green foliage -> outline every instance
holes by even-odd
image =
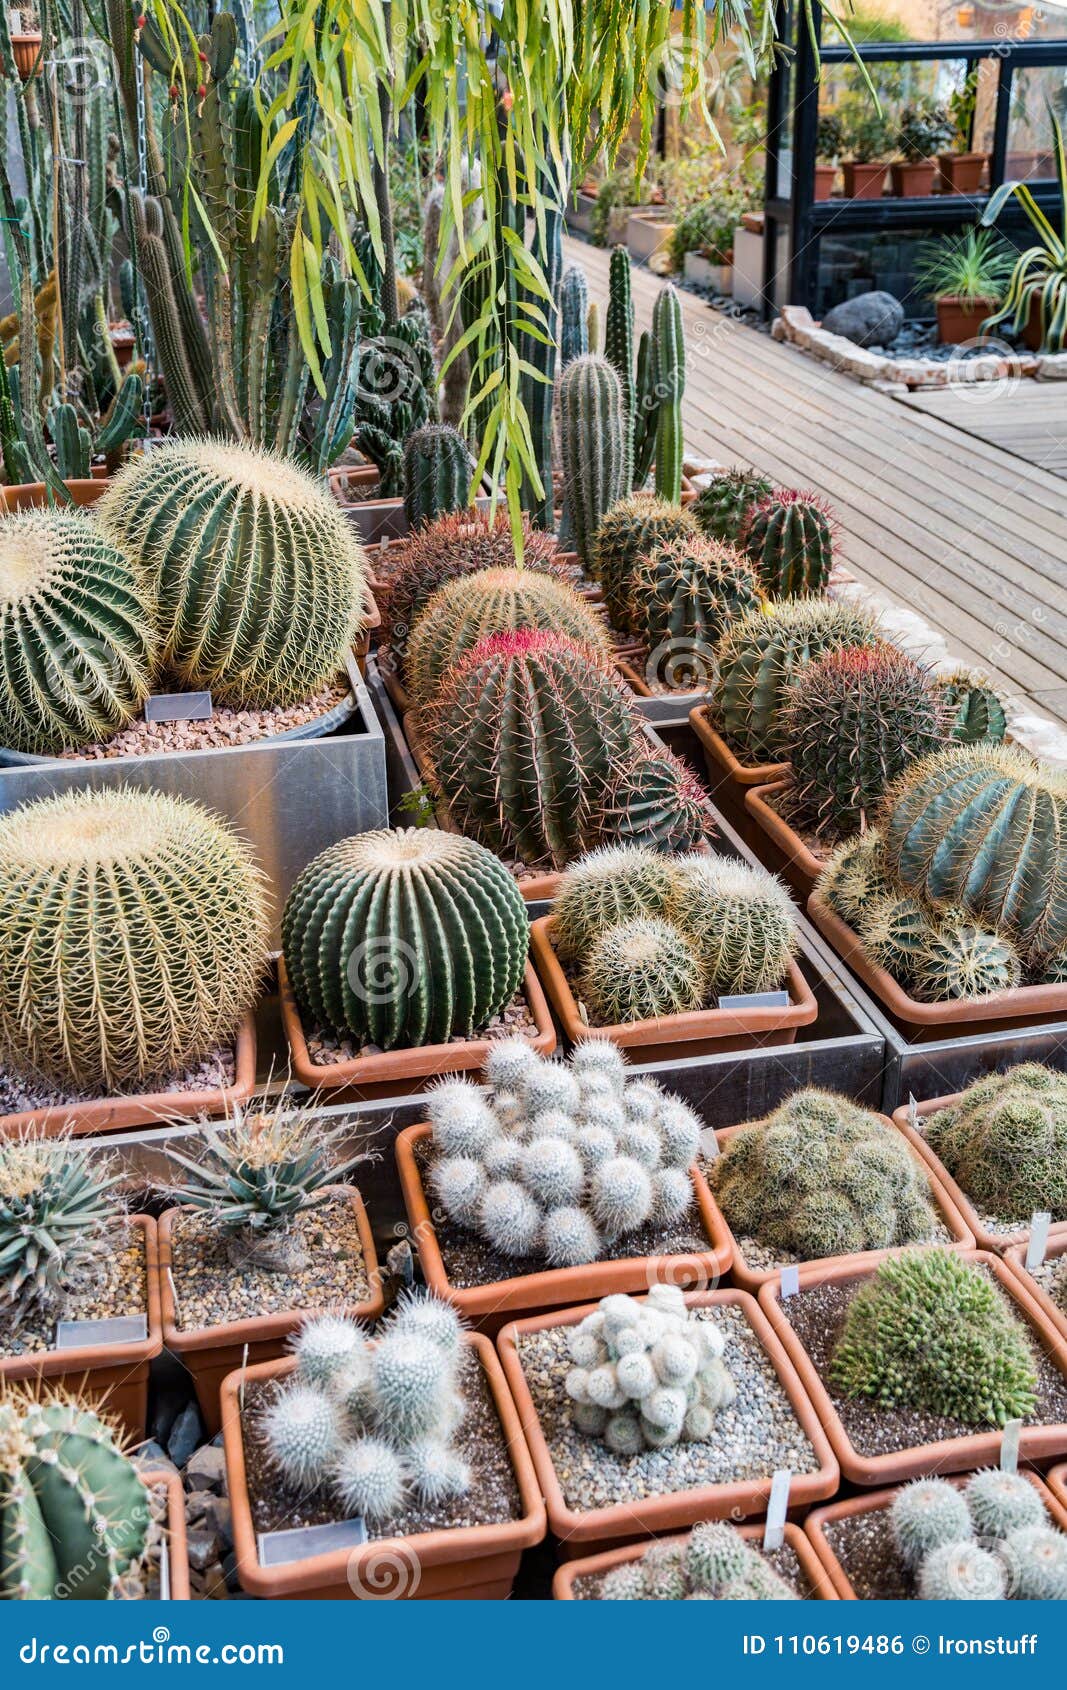
[[[835,165],[844,155],[846,147],[846,132],[844,122],[836,111],[828,110],[819,114],[816,131],[816,156],[818,163],[826,165]]]
[[[1029,1062],[1003,1073],[986,1076],[967,1088],[957,1104],[935,1113],[923,1123],[927,1141],[972,1202],[982,1211],[1024,1225],[1035,1210],[1048,1210],[1055,1222],[1067,1220],[1067,1079],[1060,1072]]]
[[[0,1304],[13,1329],[32,1311],[53,1318],[61,1312],[68,1292],[85,1268],[97,1261],[111,1245],[107,1232],[123,1211],[114,1190],[121,1177],[66,1137],[46,1139],[23,1134],[0,1140]]]
[[[984,226],[993,226],[1010,200],[1015,199],[1037,233],[1038,243],[1022,252],[1016,261],[1002,306],[982,326],[987,331],[1010,322],[1012,333],[1019,334],[1036,313],[1043,353],[1062,353],[1067,342],[1067,152],[1062,123],[1048,103],[1047,107],[1059,189],[1060,221],[1058,229],[1042,211],[1025,182],[1004,182],[990,197],[980,220]]]
[[[892,125],[881,111],[870,106],[866,100],[860,100],[841,113],[845,129],[844,141],[847,158],[859,163],[875,162],[885,157],[894,145],[894,133]]]
[[[931,99],[917,101],[905,107],[901,114],[894,139],[906,160],[920,162],[933,157],[947,145],[953,134],[953,126],[943,106]]]
[[[832,567],[833,523],[830,515],[813,493],[781,488],[749,506],[739,542],[753,562],[762,590],[775,599],[799,598],[805,595],[821,596],[826,591]]]
[[[757,472],[739,466],[715,477],[699,491],[692,507],[692,512],[700,529],[711,539],[733,545],[738,543],[751,510],[759,500],[773,492],[773,482]]]
[[[1014,267],[1015,252],[989,228],[970,228],[960,235],[948,236],[920,245],[916,255],[916,281],[921,290],[936,299],[953,298],[968,306],[989,302],[999,305]]]

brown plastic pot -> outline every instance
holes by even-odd
[[[185,1509],[185,1493],[180,1475],[171,1469],[142,1468],[141,1476],[147,1486],[165,1490],[167,1498],[167,1541],[171,1600],[191,1600]]]
[[[608,1550],[600,1554],[571,1560],[559,1567],[553,1578],[552,1595],[554,1600],[579,1600],[574,1591],[575,1583],[586,1578],[601,1576],[618,1566],[642,1559],[649,1547],[649,1543],[639,1543]],[[810,1599],[837,1599],[838,1594],[834,1587],[828,1567],[823,1564],[818,1544],[806,1537],[802,1529],[791,1522],[785,1522],[784,1541],[795,1554],[812,1594]],[[762,1523],[736,1527],[742,1538],[760,1548],[766,1528]],[[681,1545],[688,1542],[689,1532],[656,1540]]]
[[[985,1225],[976,1207],[933,1150],[922,1133],[912,1126],[910,1105],[899,1107],[893,1114],[893,1122],[904,1134],[946,1192],[975,1238],[978,1249],[1000,1254],[1016,1246],[1027,1246],[1031,1231],[1028,1225],[1011,1234],[991,1232]],[[943,1109],[955,1107],[964,1094],[956,1093],[916,1104],[916,1115],[920,1121]],[[1050,1239],[1067,1238],[1067,1222],[1058,1222],[1050,1228]]]
[[[847,1600],[859,1599],[840,1560],[831,1545],[825,1531],[826,1526],[842,1519],[878,1512],[891,1506],[901,1487],[893,1486],[870,1493],[850,1497],[813,1510],[805,1519],[804,1528],[809,1544],[816,1551],[837,1598]],[[1067,1529],[1067,1510],[1051,1490],[1035,1473],[1027,1471],[1022,1474],[1037,1490],[1048,1513],[1057,1528],[1062,1531]],[[966,1475],[948,1478],[948,1482],[959,1488],[966,1482]]]
[[[597,1306],[589,1304],[557,1313],[549,1313],[507,1325],[498,1336],[498,1348],[547,1505],[550,1530],[567,1543],[611,1543],[641,1535],[674,1532],[704,1520],[725,1519],[737,1520],[766,1511],[772,1477],[711,1485],[575,1512],[566,1502],[523,1370],[518,1349],[520,1335],[550,1328],[575,1326]],[[789,1399],[800,1428],[812,1446],[819,1465],[814,1472],[795,1476],[789,1493],[790,1507],[802,1507],[835,1494],[839,1477],[837,1461],[794,1366],[763,1310],[749,1294],[737,1289],[694,1292],[685,1297],[688,1307],[740,1307],[770,1361]]]
[[[982,339],[982,325],[996,309],[997,301],[987,298],[967,302],[957,296],[946,296],[935,300],[939,339],[943,344],[956,345],[966,342],[974,342]]]
[[[975,1238],[941,1180],[925,1158],[915,1151],[916,1156],[929,1180],[932,1199],[951,1237],[951,1242],[943,1247],[955,1250],[974,1250]],[[762,1270],[749,1266],[743,1255],[741,1246],[711,1189],[711,1197],[721,1224],[729,1236],[732,1252],[731,1278],[745,1290],[756,1296],[763,1285],[778,1277],[780,1269]],[[726,1149],[732,1138],[750,1123],[741,1124],[717,1130],[715,1135],[721,1153]],[[889,1128],[896,1130],[895,1122],[886,1116],[873,1112]],[[843,1259],[833,1257],[814,1260],[804,1265],[817,1266],[822,1262]],[[897,1254],[903,1246],[888,1253]]]
[[[760,1288],[759,1302],[791,1359],[828,1437],[844,1478],[861,1487],[893,1484],[923,1475],[963,1472],[998,1462],[1003,1432],[992,1429],[873,1455],[863,1455],[853,1447],[829,1391],[789,1321],[780,1294],[780,1279],[776,1277]],[[961,1251],[965,1260],[986,1267],[1012,1304],[1014,1313],[1029,1327],[1039,1349],[1067,1378],[1067,1347],[1047,1323],[1035,1300],[1000,1258],[987,1251]],[[855,1283],[869,1278],[891,1253],[875,1252],[799,1267],[800,1289],[826,1283]],[[1019,1449],[1020,1460],[1043,1461],[1067,1452],[1067,1423],[1057,1425],[1023,1426]]]
[[[890,187],[893,196],[906,198],[929,197],[933,194],[935,177],[940,173],[937,161],[933,157],[920,160],[897,161],[890,164]]]
[[[439,1076],[481,1070],[494,1042],[489,1038],[474,1038],[380,1052],[318,1066],[311,1061],[298,1005],[289,982],[283,956],[278,958],[278,977],[282,1022],[290,1052],[293,1072],[301,1082],[314,1090],[352,1089],[363,1097],[404,1095],[425,1090],[428,1083]],[[529,959],[525,968],[523,991],[538,1031],[526,1040],[539,1055],[548,1056],[557,1048],[555,1030],[543,990]]]
[[[715,1284],[730,1270],[732,1255],[728,1231],[704,1177],[695,1164],[690,1171],[700,1223],[708,1241],[708,1250],[689,1254],[635,1257],[598,1261],[574,1267],[541,1269],[489,1284],[461,1288],[452,1286],[440,1251],[416,1150],[432,1138],[432,1126],[426,1122],[401,1130],[396,1139],[397,1166],[409,1224],[425,1280],[432,1291],[454,1304],[479,1330],[496,1332],[504,1322],[551,1310],[573,1308],[576,1302],[646,1289],[655,1282],[702,1287]]]
[[[785,859],[784,871],[790,882],[803,897],[809,894],[826,865],[827,858],[823,853],[813,850],[779,812],[774,801],[793,789],[792,780],[786,779],[764,786],[748,788],[744,796],[745,807],[758,827],[768,838]]]
[[[942,153],[937,156],[941,191],[946,193],[976,195],[980,192],[983,175],[989,154],[983,152],[966,152],[962,153]]]
[[[163,1349],[156,1221],[147,1215],[132,1215],[128,1223],[143,1234],[145,1255],[145,1303],[143,1311],[147,1317],[147,1337],[140,1341],[109,1345],[88,1345],[0,1358],[0,1384],[22,1382],[60,1384],[95,1404],[103,1405],[123,1423],[133,1441],[142,1441],[146,1435],[149,1364]]]
[[[1062,1463],[1049,1470],[1045,1477],[1047,1487],[1057,1504],[1067,1509],[1067,1463]]]
[[[837,175],[837,165],[816,165],[814,173],[814,199],[816,203],[828,201],[832,196],[834,186]]]
[[[843,161],[844,194],[846,198],[869,200],[881,198],[884,190],[886,170],[885,162]]]
[[[75,1136],[104,1133],[137,1126],[169,1123],[176,1117],[224,1114],[228,1106],[251,1095],[256,1080],[256,1038],[254,1018],[249,1012],[238,1029],[235,1042],[235,1071],[233,1085],[212,1090],[160,1092],[80,1101],[0,1117],[0,1136],[13,1136],[30,1128],[37,1134],[53,1138],[69,1131]]]
[[[827,906],[816,888],[807,902],[807,913],[847,965],[916,1040],[971,1035],[1017,1026],[1031,1026],[1046,1020],[1061,1019],[1067,1010],[1067,984],[1025,986],[997,992],[978,998],[924,1004],[910,996],[888,972],[869,959],[858,935]]]
[[[2,508],[10,512],[49,507],[56,500],[50,489],[44,482],[0,487],[0,501]],[[65,480],[63,484],[69,493],[73,504],[80,507],[92,506],[108,489],[109,483],[105,477],[91,477],[84,479]]]
[[[286,1353],[289,1339],[307,1319],[327,1311],[321,1309],[297,1308],[199,1328],[180,1327],[177,1323],[172,1241],[174,1217],[180,1212],[177,1206],[166,1210],[159,1220],[159,1278],[164,1342],[167,1349],[178,1355],[193,1377],[198,1401],[209,1434],[214,1437],[221,1425],[219,1390],[223,1379],[237,1367],[276,1360]],[[375,1321],[384,1310],[384,1293],[370,1224],[360,1192],[353,1186],[341,1185],[327,1188],[332,1195],[346,1195],[355,1214],[370,1291],[368,1299],[343,1311],[356,1320]]]
[[[469,1333],[464,1341],[476,1350],[491,1391],[520,1495],[522,1514],[517,1520],[490,1525],[438,1529],[403,1538],[372,1540],[355,1550],[343,1549],[271,1568],[260,1567],[246,1475],[241,1417],[242,1382],[284,1378],[295,1369],[295,1358],[260,1365],[230,1375],[222,1384],[223,1439],[239,1582],[249,1594],[268,1598],[465,1599],[503,1599],[509,1595],[523,1550],[542,1541],[545,1534],[545,1511],[520,1422],[499,1362],[488,1339]]]
[[[1027,1245],[1014,1245],[1005,1250],[1004,1261],[1009,1270],[1014,1273],[1041,1310],[1045,1319],[1056,1334],[1060,1342],[1067,1348],[1067,1314],[1039,1284],[1026,1264]],[[1045,1260],[1055,1260],[1067,1253],[1067,1230],[1062,1230],[1054,1237],[1050,1231]]]
[[[623,1050],[639,1050],[644,1063],[794,1043],[798,1027],[812,1024],[818,1018],[818,1003],[795,961],[789,961],[786,976],[789,1004],[779,1008],[724,1009],[712,1008],[617,1025],[589,1025],[582,1017],[572,987],[557,957],[551,936],[556,918],[546,915],[531,925],[531,947],[534,961],[555,1013],[572,1045],[592,1035],[608,1039]]]
[[[690,712],[689,721],[704,750],[709,772],[715,777],[725,776],[741,787],[759,786],[782,780],[790,774],[789,762],[743,765],[711,723],[708,705],[700,705]]]
[[[30,80],[41,53],[42,43],[42,36],[40,32],[27,32],[10,36],[14,60],[19,76],[23,82]]]

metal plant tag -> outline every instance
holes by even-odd
[[[145,701],[144,712],[146,723],[161,723],[210,720],[213,714],[212,697],[210,691],[152,695]]]
[[[258,1553],[260,1566],[267,1567],[308,1559],[332,1552],[357,1548],[367,1541],[365,1524],[361,1516],[349,1520],[325,1522],[304,1527],[258,1533]]]
[[[61,1321],[57,1323],[55,1345],[57,1350],[143,1342],[147,1339],[147,1315],[143,1314],[99,1319]]]
[[[784,989],[780,990],[734,995],[720,996],[717,1001],[718,1009],[735,1012],[762,1009],[788,1008],[790,1004],[789,993]]]

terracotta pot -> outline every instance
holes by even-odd
[[[938,154],[939,179],[941,191],[946,193],[976,195],[980,192],[983,175],[989,154],[982,152]]]
[[[1062,1463],[1050,1469],[1046,1475],[1046,1485],[1057,1504],[1067,1509],[1067,1463]]]
[[[250,1012],[239,1027],[235,1042],[235,1074],[232,1086],[196,1092],[180,1091],[125,1095],[27,1111],[0,1117],[0,1136],[12,1136],[29,1128],[51,1138],[68,1131],[77,1136],[90,1133],[94,1135],[137,1126],[169,1123],[176,1117],[186,1118],[203,1114],[214,1116],[224,1114],[228,1105],[251,1096],[256,1076],[256,1037],[254,1017]]]
[[[938,174],[938,165],[934,158],[915,161],[897,161],[890,164],[890,187],[893,196],[906,198],[929,197],[933,194],[935,178]]]
[[[0,487],[0,506],[9,512],[48,507],[55,502],[50,490],[44,482]],[[109,484],[106,479],[91,476],[86,479],[65,480],[63,484],[69,492],[73,505],[82,507],[91,505],[106,492]]]
[[[382,621],[381,615],[371,587],[368,581],[364,597],[364,615],[363,626],[353,643],[352,649],[360,674],[366,677],[366,662],[371,648],[372,640],[380,628]]]
[[[372,498],[381,481],[380,472],[377,466],[371,463],[356,465],[332,465],[327,472],[327,480],[331,489],[338,497],[348,491],[361,502]],[[403,505],[401,498],[377,501],[383,504]]]
[[[575,1267],[538,1269],[501,1281],[477,1286],[453,1287],[438,1244],[416,1151],[433,1137],[431,1124],[423,1123],[401,1130],[396,1139],[397,1166],[411,1235],[415,1242],[423,1275],[430,1289],[453,1304],[480,1330],[497,1331],[503,1323],[548,1310],[573,1307],[577,1301],[600,1298],[611,1293],[645,1291],[653,1282],[703,1287],[716,1283],[730,1270],[732,1255],[728,1231],[704,1177],[696,1164],[690,1170],[700,1225],[710,1247],[700,1253],[602,1260]]]
[[[117,362],[121,371],[127,369],[133,360],[136,343],[136,338],[132,329],[126,325],[110,325],[109,329],[113,351]]]
[[[1025,1246],[1029,1241],[1029,1225],[1012,1234],[994,1233],[986,1227],[976,1207],[932,1149],[921,1132],[912,1127],[910,1106],[903,1106],[895,1111],[892,1118],[944,1188],[966,1225],[974,1234],[978,1248],[999,1254],[1016,1246]],[[916,1105],[917,1118],[921,1121],[942,1109],[956,1106],[963,1094],[957,1093],[921,1102]],[[1067,1240],[1067,1222],[1060,1222],[1050,1227],[1050,1240],[1062,1236]]]
[[[356,1550],[343,1549],[275,1567],[260,1567],[246,1476],[240,1402],[242,1382],[285,1378],[295,1369],[295,1358],[263,1364],[230,1375],[222,1384],[223,1437],[238,1575],[242,1588],[258,1597],[311,1599],[365,1597],[369,1599],[499,1599],[509,1596],[523,1549],[541,1542],[545,1534],[545,1511],[517,1413],[498,1360],[488,1339],[470,1333],[465,1340],[477,1353],[493,1397],[520,1494],[522,1513],[518,1520],[491,1525],[432,1530],[406,1538],[372,1540]]]
[[[298,1005],[289,982],[283,956],[278,958],[278,976],[282,1021],[296,1078],[314,1090],[351,1089],[362,1097],[406,1095],[423,1091],[432,1080],[445,1074],[468,1073],[482,1069],[494,1041],[486,1037],[386,1051],[316,1066],[310,1057]],[[522,988],[538,1031],[526,1041],[541,1055],[548,1056],[556,1049],[556,1036],[549,1008],[531,962],[527,961]]]
[[[772,1477],[695,1487],[689,1490],[626,1501],[577,1513],[568,1506],[522,1368],[517,1345],[521,1334],[577,1324],[597,1306],[589,1304],[508,1324],[499,1335],[498,1348],[546,1502],[550,1529],[568,1544],[609,1543],[641,1535],[669,1533],[708,1519],[740,1519],[766,1511]],[[757,1302],[744,1291],[731,1289],[690,1293],[685,1299],[688,1307],[739,1307],[769,1358],[819,1464],[815,1472],[795,1476],[790,1492],[790,1507],[801,1507],[835,1494],[839,1476],[837,1462],[793,1364]]]
[[[824,852],[813,850],[808,844],[782,816],[774,801],[793,789],[793,780],[787,779],[764,786],[748,788],[744,796],[745,807],[757,825],[784,858],[783,873],[803,898],[812,890],[828,859]]]
[[[1029,312],[1027,320],[1022,332],[1024,342],[1030,351],[1041,352],[1043,337],[1040,318],[1040,297],[1038,292],[1031,296]]]
[[[974,1250],[975,1238],[942,1181],[924,1158],[915,1151],[916,1157],[929,1178],[932,1200],[951,1236],[952,1243],[944,1247],[955,1250]],[[726,1229],[732,1250],[731,1279],[755,1296],[763,1286],[778,1277],[779,1268],[764,1270],[749,1266],[742,1253],[742,1248],[712,1190],[711,1195],[720,1224]],[[749,1123],[740,1124],[717,1130],[715,1135],[721,1152],[725,1150],[733,1137]],[[872,1111],[887,1127],[894,1128],[895,1123],[888,1117]],[[842,1258],[823,1258],[819,1261],[832,1261]],[[804,1265],[817,1266],[820,1262],[813,1261]],[[900,1253],[896,1250],[887,1253]]]
[[[997,309],[997,302],[989,298],[968,302],[953,295],[935,300],[939,340],[944,344],[957,345],[982,339],[982,324]]]
[[[1012,1245],[1004,1253],[1005,1264],[1016,1276],[1040,1309],[1047,1323],[1056,1334],[1060,1343],[1067,1349],[1067,1313],[1037,1281],[1026,1265],[1026,1245]],[[1051,1232],[1047,1246],[1045,1260],[1057,1260],[1067,1252],[1067,1228],[1053,1236]]]
[[[579,1600],[574,1591],[575,1582],[604,1574],[618,1566],[641,1559],[649,1547],[649,1543],[639,1543],[609,1550],[597,1555],[574,1559],[559,1567],[554,1576],[552,1590],[553,1599],[568,1601]],[[811,1591],[811,1599],[838,1599],[830,1573],[820,1557],[819,1546],[807,1537],[799,1526],[787,1521],[784,1527],[784,1541],[794,1552]],[[736,1527],[740,1536],[758,1548],[762,1545],[765,1529],[763,1523]],[[682,1545],[688,1541],[689,1533],[655,1540]]]
[[[840,1560],[831,1545],[825,1531],[826,1526],[843,1519],[878,1512],[891,1506],[901,1487],[895,1486],[873,1492],[850,1497],[813,1510],[806,1518],[804,1527],[809,1543],[815,1550],[837,1597],[846,1600],[859,1600]],[[1061,1531],[1067,1529],[1067,1510],[1035,1473],[1027,1471],[1022,1474],[1039,1493],[1054,1525]],[[966,1475],[947,1479],[959,1489],[966,1481]]]
[[[724,775],[741,787],[763,785],[785,779],[790,773],[789,762],[748,765],[742,764],[722,737],[711,724],[709,708],[706,704],[694,708],[689,715],[690,725],[703,747],[708,768],[713,777],[720,778]]]
[[[11,42],[15,64],[20,78],[24,82],[28,81],[33,74],[41,52],[42,42],[41,31],[11,34]]]
[[[142,1470],[142,1476],[147,1486],[165,1490],[167,1497],[167,1543],[170,1589],[169,1596],[171,1600],[191,1600],[185,1512],[185,1493],[180,1475],[171,1469],[154,1469],[150,1467]]]
[[[780,1294],[780,1281],[777,1277],[760,1288],[759,1302],[791,1359],[828,1437],[844,1478],[861,1487],[891,1484],[924,1475],[967,1471],[998,1462],[1003,1433],[997,1428],[874,1455],[863,1455],[853,1447],[830,1393],[789,1321]],[[1030,1329],[1039,1350],[1067,1378],[1067,1347],[1047,1324],[1035,1300],[1000,1258],[987,1251],[960,1251],[966,1261],[986,1266],[1013,1305],[1013,1311]],[[799,1268],[800,1289],[826,1283],[855,1283],[867,1279],[889,1256],[889,1252],[872,1252]],[[1020,1460],[1042,1461],[1067,1452],[1067,1423],[1048,1426],[1023,1426],[1019,1450]]]
[[[0,1358],[0,1384],[23,1382],[62,1384],[96,1404],[102,1404],[124,1424],[132,1440],[141,1441],[146,1437],[146,1425],[149,1364],[163,1349],[156,1222],[148,1215],[132,1215],[128,1223],[143,1234],[146,1266],[144,1308],[126,1312],[147,1315],[147,1337],[141,1341],[109,1345],[82,1345],[61,1350],[40,1351]]]
[[[570,983],[558,959],[552,941],[555,917],[547,916],[532,922],[531,945],[535,965],[565,1035],[573,1045],[593,1033],[626,1050],[639,1051],[642,1063],[793,1043],[798,1027],[812,1024],[818,1017],[818,1004],[796,962],[789,962],[786,981],[790,1002],[786,1008],[729,1009],[712,1008],[625,1024],[591,1026],[582,1017]]]
[[[816,203],[828,201],[832,196],[837,174],[837,165],[816,165],[814,171],[814,199]]]
[[[868,958],[858,935],[827,906],[816,889],[807,902],[807,913],[847,965],[917,1043],[928,1037],[941,1039],[1002,1030],[1006,1027],[1035,1025],[1043,1021],[1062,1018],[1067,1008],[1067,984],[1024,986],[976,998],[924,1004],[911,997],[890,974]]]
[[[166,1209],[159,1221],[159,1273],[164,1345],[179,1356],[192,1375],[198,1401],[209,1435],[214,1436],[222,1425],[218,1391],[224,1378],[237,1367],[276,1360],[287,1352],[289,1339],[307,1319],[328,1311],[315,1308],[297,1308],[199,1328],[180,1327],[176,1322],[175,1285],[173,1274],[173,1226],[179,1207]],[[371,1294],[365,1301],[344,1309],[355,1320],[375,1321],[384,1311],[384,1294],[371,1227],[360,1192],[354,1186],[342,1185],[328,1188],[332,1194],[345,1194],[355,1214]]]
[[[885,183],[886,167],[884,162],[871,163],[855,161],[844,161],[842,165],[845,197],[865,200],[882,198]]]

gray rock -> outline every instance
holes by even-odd
[[[187,1532],[187,1548],[190,1567],[199,1572],[204,1573],[218,1562],[219,1544],[217,1536],[212,1532],[197,1528]]]
[[[228,1498],[224,1496],[208,1496],[204,1517],[204,1528],[215,1532],[223,1551],[231,1551],[233,1547],[232,1522],[231,1508]]]
[[[170,1459],[161,1443],[154,1439],[148,1439],[137,1447],[134,1453],[140,1461],[162,1470],[177,1473],[178,1469]]]
[[[207,1518],[209,1507],[216,1499],[210,1491],[199,1489],[193,1489],[186,1494],[185,1505],[185,1518],[188,1526],[199,1525],[204,1525]]]
[[[192,1491],[208,1491],[217,1495],[223,1490],[225,1478],[224,1450],[214,1445],[206,1445],[197,1449],[188,1457],[185,1470],[186,1484]]]
[[[167,1445],[168,1454],[178,1467],[184,1467],[202,1440],[204,1428],[197,1408],[194,1403],[189,1403],[176,1418],[168,1436]]]
[[[823,318],[821,326],[825,331],[846,337],[861,347],[884,346],[892,343],[900,331],[904,320],[904,311],[900,302],[890,293],[878,290],[863,293],[832,308]]]

